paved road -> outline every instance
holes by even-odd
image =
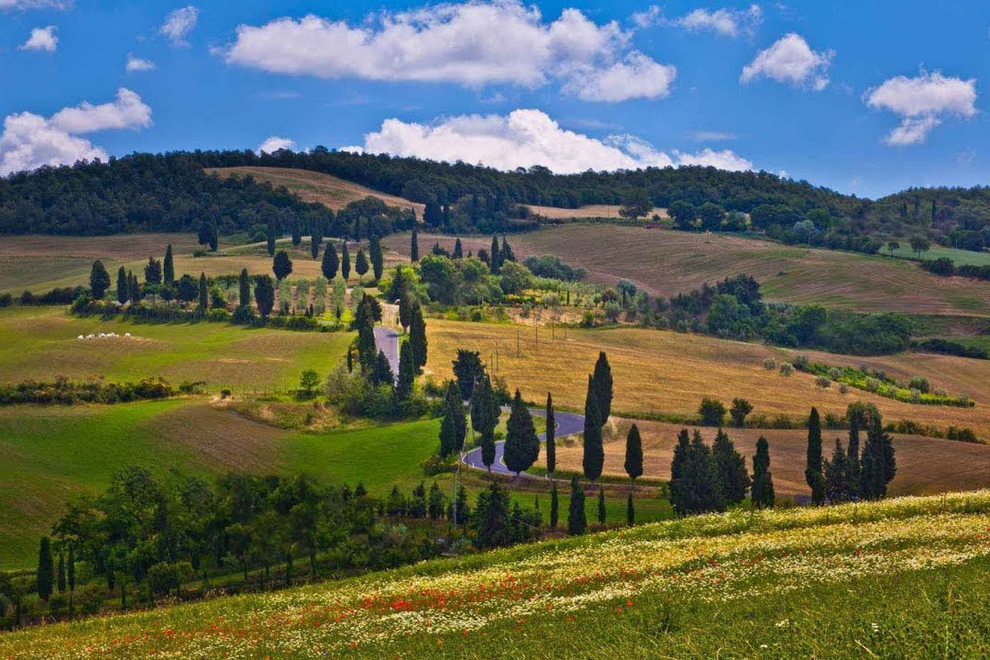
[[[555,411],[555,438],[560,438],[570,435],[584,432],[584,416],[577,414],[559,411]],[[504,441],[495,443],[495,459],[491,468],[492,472],[509,475],[514,475],[504,464]],[[487,470],[482,460],[482,447],[476,447],[463,456],[462,461],[467,466],[478,469]],[[531,414],[545,418],[545,408],[530,409]],[[540,442],[545,442],[547,434],[542,433],[538,435]],[[524,472],[519,476],[526,477],[536,477]],[[503,407],[503,413],[507,413],[509,407]]]
[[[397,332],[393,329],[381,326],[375,326],[373,329],[377,349],[385,354],[390,365],[394,377],[397,382],[399,372],[399,359],[398,336]]]

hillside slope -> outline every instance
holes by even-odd
[[[313,202],[320,203],[334,210],[341,210],[349,203],[370,196],[380,198],[388,205],[414,209],[418,217],[422,217],[424,205],[382,192],[327,174],[307,170],[273,167],[242,166],[244,167],[207,168],[203,171],[209,174],[215,174],[222,178],[252,176],[257,182],[267,182],[276,188],[282,186],[305,202]]]
[[[990,632],[984,616],[990,597],[980,576],[990,563],[990,537],[986,530],[990,491],[935,498],[910,498],[835,507],[752,513],[745,511],[690,518],[453,559],[428,561],[411,567],[272,593],[240,596],[70,624],[57,624],[0,636],[0,657],[65,659],[99,656],[127,658],[152,654],[173,657],[305,658],[312,657],[404,658],[647,657],[844,657],[873,657],[985,657],[990,650]]]

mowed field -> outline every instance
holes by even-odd
[[[418,218],[422,218],[424,205],[371,189],[366,187],[331,175],[308,170],[272,167],[233,167],[229,168],[208,168],[204,171],[210,174],[216,174],[222,178],[251,176],[258,181],[271,183],[275,187],[283,186],[306,202],[317,202],[335,210],[343,209],[348,203],[370,196],[381,198],[387,205],[415,209]]]
[[[811,406],[817,406],[823,417],[827,411],[841,416],[850,402],[858,400],[874,403],[888,421],[907,420],[944,429],[950,425],[972,428],[980,438],[990,441],[990,362],[945,356],[908,354],[875,358],[863,358],[808,352],[809,357],[832,364],[869,365],[898,378],[920,375],[929,378],[933,387],[943,387],[951,393],[964,393],[974,398],[977,406],[970,408],[906,404],[852,388],[843,395],[835,384],[829,390],[817,387],[812,376],[798,372],[788,378],[764,369],[761,363],[765,357],[774,357],[778,362],[793,360],[793,351],[690,334],[634,328],[599,330],[567,329],[565,341],[561,328],[556,331],[557,341],[550,342],[550,328],[540,327],[537,345],[533,327],[449,321],[431,318],[427,320],[429,347],[427,369],[438,378],[451,377],[451,361],[459,348],[479,351],[487,362],[498,352],[498,372],[512,389],[519,387],[525,399],[542,402],[550,390],[557,405],[583,410],[587,381],[600,351],[607,353],[614,377],[613,413],[694,415],[703,397],[712,395],[729,406],[734,397],[747,398],[754,406],[753,414],[807,416]]]
[[[300,371],[311,367],[325,374],[341,359],[353,334],[347,332],[331,333],[298,332],[206,322],[161,324],[73,316],[63,307],[15,307],[0,311],[0,382],[11,383],[29,379],[50,380],[59,375],[76,380],[99,376],[111,381],[137,381],[151,377],[164,377],[176,386],[185,381],[203,381],[212,392],[227,387],[235,392],[285,390],[297,387]],[[130,331],[132,337],[79,340],[78,335],[97,334],[101,332],[122,335]]]
[[[619,214],[620,205],[600,205],[587,205],[572,209],[558,207],[535,205],[525,205],[532,212],[548,219],[560,220],[573,219],[577,220],[584,219],[619,219],[623,217]],[[650,219],[655,215],[661,218],[667,218],[667,208],[655,207],[643,217]]]
[[[624,277],[652,294],[669,297],[730,276],[749,273],[759,281],[766,298],[797,303],[817,303],[833,308],[862,312],[894,311],[923,314],[985,316],[990,310],[990,288],[984,283],[963,278],[936,277],[906,260],[819,249],[810,249],[739,237],[613,225],[577,224],[548,228],[507,237],[518,259],[531,255],[556,255],[569,264],[586,268],[592,281],[611,284]],[[453,245],[454,238],[419,235],[421,255],[437,240],[446,247]],[[387,237],[387,246],[408,256],[408,234]],[[462,238],[465,250],[490,247],[490,237]]]

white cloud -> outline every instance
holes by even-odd
[[[75,107],[64,108],[48,119],[29,112],[11,114],[4,119],[4,129],[0,137],[0,175],[37,168],[44,165],[71,164],[79,160],[106,159],[107,155],[103,149],[78,136],[86,133],[111,129],[138,129],[151,125],[151,110],[137,94],[125,88],[120,88],[113,102],[95,106],[85,102]]]
[[[156,69],[156,64],[152,61],[136,57],[132,55],[128,55],[126,66],[127,73],[149,71]]]
[[[695,130],[690,133],[691,138],[696,141],[703,142],[726,141],[737,139],[739,136],[733,133],[721,131],[707,130]]]
[[[789,33],[764,50],[759,52],[754,60],[744,68],[739,81],[746,84],[753,79],[762,76],[778,81],[801,87],[809,87],[817,91],[823,90],[829,83],[827,70],[835,51],[813,51],[801,36],[795,33]]]
[[[43,28],[33,28],[26,42],[18,48],[22,50],[42,50],[50,52],[55,52],[57,47],[58,37],[56,34],[57,29],[54,25],[50,25]]]
[[[479,163],[504,170],[541,165],[559,173],[571,173],[592,170],[633,169],[652,166],[661,167],[694,164],[741,169],[752,169],[751,163],[729,151],[716,152],[709,149],[693,154],[675,151],[673,157],[655,148],[649,143],[633,135],[613,135],[602,141],[564,128],[543,112],[531,109],[517,109],[506,115],[468,115],[446,118],[430,125],[403,121],[394,118],[383,121],[380,130],[365,135],[363,146],[344,147],[345,150],[392,154],[396,156],[417,157],[439,161]]]
[[[676,78],[676,68],[671,65],[661,65],[636,50],[627,55],[624,60],[604,69],[590,69],[584,72],[576,72],[564,86],[564,90],[588,101],[619,101],[635,98],[663,98],[669,95],[671,86]]]
[[[752,34],[762,19],[762,11],[758,5],[754,4],[745,10],[722,8],[714,11],[702,8],[696,9],[682,17],[672,20],[669,24],[692,31],[712,31],[724,36],[735,37],[745,34]]]
[[[295,145],[294,141],[287,138],[276,136],[270,136],[259,145],[256,150],[259,155],[263,153],[273,153],[281,149],[292,149]]]
[[[632,14],[631,18],[634,24],[640,28],[647,28],[653,25],[659,24],[663,19],[663,14],[661,8],[656,5],[650,5],[646,10]]]
[[[0,0],[0,10],[26,10],[47,8],[62,9],[69,8],[72,4],[71,0]]]
[[[187,34],[196,26],[198,18],[199,10],[194,5],[188,5],[172,12],[167,16],[159,31],[168,38],[173,46],[188,46],[186,39]]]
[[[311,15],[299,19],[279,18],[261,26],[239,25],[234,43],[216,51],[229,64],[294,75],[311,75],[331,79],[350,77],[370,80],[448,82],[476,88],[491,84],[511,84],[533,89],[557,80],[569,91],[589,100],[615,101],[638,97],[658,98],[666,94],[675,68],[657,63],[644,54],[628,49],[629,35],[614,21],[598,25],[576,9],[565,9],[555,21],[545,22],[536,6],[525,6],[518,0],[501,0],[494,2],[471,1],[460,4],[442,4],[400,13],[384,12],[355,25]],[[630,80],[631,76],[644,76],[645,80]],[[626,93],[619,87],[630,84]],[[586,84],[592,88],[581,93]]]
[[[976,98],[975,79],[964,80],[957,77],[948,77],[937,71],[930,73],[923,71],[916,77],[897,76],[884,81],[880,86],[867,91],[864,98],[867,105],[875,109],[885,109],[901,116],[901,123],[884,138],[885,143],[892,146],[900,146],[923,143],[930,131],[942,123],[943,116],[950,115],[968,118],[976,114],[975,102]]]

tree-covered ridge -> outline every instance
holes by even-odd
[[[204,222],[215,222],[222,234],[266,225],[271,219],[289,226],[297,216],[305,228],[313,216],[323,217],[326,226],[333,213],[317,204],[305,204],[289,192],[245,177],[221,180],[203,173],[202,168],[249,166],[297,168],[321,172],[426,205],[423,221],[446,230],[491,232],[533,226],[526,204],[572,208],[592,204],[626,204],[633,199],[671,209],[678,228],[738,230],[746,225],[739,213],[748,214],[749,227],[785,241],[824,245],[835,248],[877,251],[880,239],[925,235],[944,244],[980,250],[990,237],[990,188],[913,188],[875,201],[763,172],[729,172],[710,167],[648,168],[639,170],[558,175],[541,166],[504,171],[478,165],[333,151],[320,146],[308,152],[207,151],[137,154],[103,163],[86,163],[13,175],[0,180],[0,232],[17,233],[105,234],[127,231],[194,231]]]

